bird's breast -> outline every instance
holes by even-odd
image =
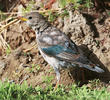
[[[42,52],[42,51],[39,47],[39,50],[45,61],[49,63],[48,64],[52,66],[53,67],[54,67],[58,68],[59,66],[59,60],[56,59],[56,58],[49,56]]]

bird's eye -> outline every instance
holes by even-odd
[[[28,16],[28,19],[32,19],[31,15],[29,18]]]

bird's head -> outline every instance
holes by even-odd
[[[45,22],[45,20],[44,16],[40,14],[37,12],[30,12],[31,13],[27,13],[25,16],[18,18],[21,20],[26,22],[26,24],[34,29],[36,28],[34,27],[38,28],[42,26]]]

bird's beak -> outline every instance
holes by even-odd
[[[24,21],[28,21],[28,19],[24,17],[18,17],[19,20]]]

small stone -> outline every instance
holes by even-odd
[[[2,56],[2,49],[0,47],[0,56]]]
[[[6,63],[1,61],[0,62],[0,76],[2,74],[4,69],[5,69],[6,65]]]

